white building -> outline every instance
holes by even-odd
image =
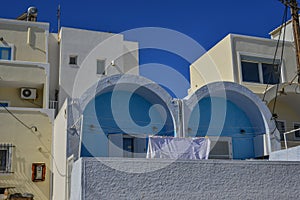
[[[4,19],[0,19],[0,125],[1,129],[0,146],[0,188],[1,194],[7,187],[10,194],[17,193],[29,193],[33,194],[35,199],[49,199],[51,195],[52,163],[52,144],[54,113],[54,109],[49,109],[50,89],[50,76],[51,66],[49,58],[52,53],[49,41],[49,24],[45,23]]]
[[[282,42],[280,42],[277,55],[275,55],[277,41],[272,39],[268,39],[248,36],[229,34],[206,53],[192,64],[190,68],[191,76],[191,87],[190,92],[194,91],[210,82],[221,81],[226,81],[238,83],[248,88],[260,97],[266,104],[273,113],[273,107],[276,97],[276,104],[274,112],[278,117],[277,119],[278,129],[282,133],[300,126],[300,111],[297,103],[299,100],[299,89],[295,79],[297,72],[295,51],[292,42],[285,41],[283,59],[281,63]],[[297,145],[300,137],[299,133],[294,133],[287,137],[289,147]],[[281,135],[282,148],[284,146],[283,135]],[[212,76],[210,72],[215,71],[218,75]],[[279,93],[277,93],[277,84],[279,84]],[[289,83],[293,80],[292,84]]]
[[[59,69],[58,73],[59,81],[59,108],[63,104],[65,99],[68,97],[76,98],[80,97],[83,93],[100,79],[114,74],[125,73],[139,75],[138,60],[138,43],[124,40],[124,36],[120,34],[116,34],[86,30],[62,27],[59,34]]]
[[[54,175],[53,186],[53,199],[58,200],[68,199],[70,183],[71,168],[73,160],[78,158],[79,153],[77,148],[79,148],[78,143],[72,141],[80,138],[72,138],[72,132],[80,122],[80,116],[75,115],[76,110],[74,106],[77,100],[84,97],[85,94],[87,98],[93,97],[97,95],[96,91],[86,92],[93,86],[101,82],[101,80],[116,74],[125,74],[139,75],[138,60],[138,43],[124,40],[124,36],[120,34],[116,34],[93,31],[62,27],[58,35],[59,48],[56,59],[59,60],[58,66],[58,70],[54,72],[54,77],[56,77],[58,84],[56,88],[58,92],[59,112],[55,120],[54,143],[54,156],[57,168],[53,170]],[[97,118],[93,118],[93,113],[87,115],[97,122]],[[87,124],[89,118],[85,118]],[[108,101],[107,107],[110,105]]]

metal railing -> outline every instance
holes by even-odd
[[[55,111],[58,107],[58,101],[49,100],[49,109],[55,109]]]
[[[284,139],[285,149],[289,148],[287,146],[287,139],[286,135],[292,133],[297,132],[295,131],[300,131],[300,128],[299,128],[297,129],[296,129],[283,133]]]

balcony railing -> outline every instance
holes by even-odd
[[[55,111],[58,107],[58,101],[56,101],[50,100],[49,103],[49,109],[55,109]]]
[[[285,149],[289,148],[288,147],[288,145],[287,136],[285,135],[293,133],[297,131],[300,131],[300,128],[299,128],[297,129],[296,129],[283,133],[284,139]]]

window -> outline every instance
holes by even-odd
[[[134,138],[130,137],[124,137],[123,140],[123,156],[126,157],[133,157],[134,149]]]
[[[12,153],[11,151],[13,146],[10,144],[0,144],[0,173],[10,173],[11,171],[11,159]]]
[[[139,134],[140,135],[129,134],[131,135],[125,134],[111,133],[113,134],[108,134],[109,141],[108,152],[109,157],[115,157],[144,158],[146,157],[147,148],[148,142],[147,135]]]
[[[232,159],[233,156],[232,151],[232,141],[231,137],[216,137],[210,136],[209,138],[211,141],[209,157],[209,159]]]
[[[77,65],[77,56],[70,56],[69,59],[69,64],[72,65]]]
[[[4,101],[0,100],[0,108],[3,107],[9,107],[10,106],[10,102],[8,101]]]
[[[296,141],[297,140],[300,140],[300,131],[299,130],[294,132],[295,136]],[[294,129],[299,129],[300,127],[300,123],[294,123]]]
[[[276,84],[280,82],[279,74],[279,65],[277,64],[270,64],[262,63],[263,79],[263,83],[266,84]]]
[[[11,60],[11,56],[12,48],[10,47],[0,47],[0,59],[7,60]]]
[[[249,56],[243,56],[242,54],[241,58],[241,62],[242,80],[245,82],[249,82],[267,84],[276,84],[280,82],[280,73],[279,60],[275,60],[274,64],[271,63],[273,63],[273,59],[262,58],[258,58]]]
[[[254,63],[242,61],[242,71],[243,81],[250,82],[254,82],[258,83],[260,82],[259,73],[258,63]]]
[[[97,74],[105,75],[105,60],[97,60]]]
[[[284,135],[283,134],[285,131],[285,121],[276,120],[276,126],[279,132],[280,132],[280,137],[282,142],[284,139]]]

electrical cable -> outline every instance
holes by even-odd
[[[42,134],[37,128],[36,126],[32,126],[30,127],[24,122],[15,115],[8,109],[7,108],[5,105],[0,102],[0,106],[2,107],[12,116],[20,123],[25,127],[30,130],[32,131],[34,128],[34,131],[39,133]],[[54,157],[48,149],[46,145],[40,140],[40,138],[37,139],[40,141],[40,142],[42,146],[44,146],[45,149],[46,147],[46,152],[41,152],[44,153],[48,153],[54,161],[56,169],[60,176],[66,177],[66,175],[62,174],[59,170],[55,159]]]
[[[282,32],[282,28],[280,28],[279,36],[277,41],[274,55],[272,62],[272,66],[274,66],[278,50],[281,37]],[[286,4],[285,6],[284,13],[282,19],[282,23],[280,24],[284,24],[284,31],[286,27],[286,22],[288,6]],[[266,93],[269,86],[269,84],[271,77],[272,73],[270,73],[268,79],[266,87],[264,93],[262,100],[263,102],[265,99]],[[281,65],[282,61],[281,60],[280,65]],[[285,38],[282,39],[285,40]],[[280,67],[282,66],[280,66],[278,66]],[[280,79],[280,76],[279,77]]]
[[[282,45],[281,58],[280,58],[279,75],[280,78],[281,74],[281,66],[283,59],[284,48],[285,42],[286,25],[287,15],[287,11],[288,7],[289,6],[285,5],[285,16],[284,29]],[[279,130],[278,127],[279,123],[278,125],[277,118],[279,117],[275,114],[275,110],[278,96],[279,87],[279,83],[277,83],[276,88],[275,96],[273,105],[272,114],[272,118],[275,122],[275,126],[278,131]],[[277,138],[275,134],[273,133],[277,130],[274,130],[269,134],[271,135],[273,134],[275,138],[275,140],[280,141],[280,138]]]
[[[2,107],[12,116],[20,123],[25,127],[30,130],[33,130],[34,129],[35,133],[37,131],[37,127],[36,126],[32,126],[30,127],[21,120],[8,109],[7,108],[5,105],[0,102],[0,106]]]
[[[279,78],[281,75],[281,67],[283,59],[284,50],[285,44],[285,40],[286,28],[287,12],[288,7],[286,4],[285,9],[285,19],[284,26],[283,39],[282,43],[281,56],[280,60],[279,73]],[[273,107],[272,114],[274,118],[275,116],[275,122],[276,120],[275,111],[277,100],[279,87],[279,83],[277,83],[276,87],[276,91]]]

